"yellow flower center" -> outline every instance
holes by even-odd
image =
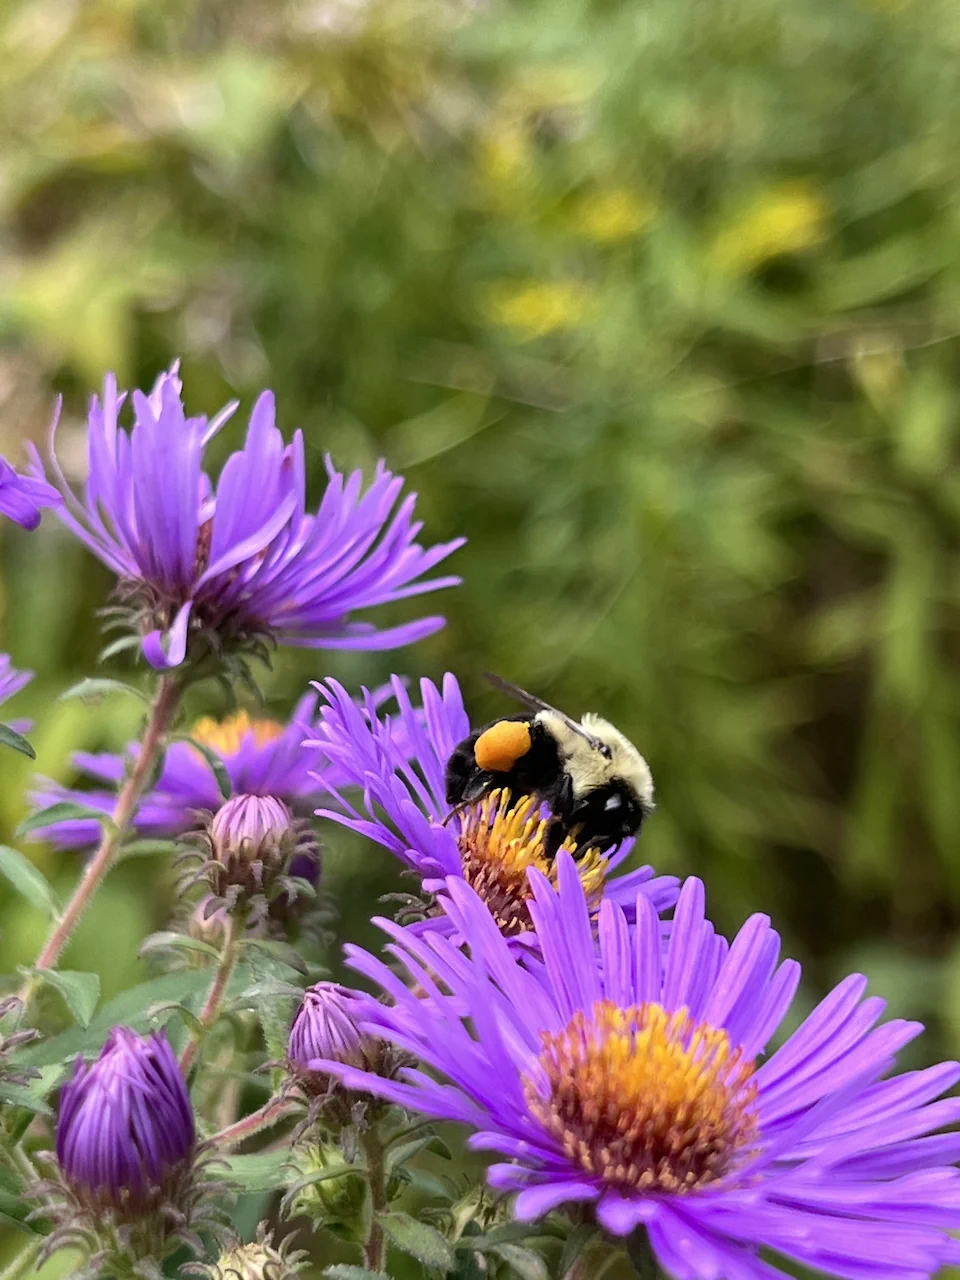
[[[685,1008],[670,1014],[656,1002],[624,1008],[603,1000],[589,1014],[579,1010],[562,1032],[543,1032],[539,1061],[524,1080],[528,1108],[550,1135],[560,1142],[568,1159],[589,1174],[623,1190],[682,1194],[707,1186],[727,1174],[738,1157],[746,1156],[756,1140],[754,1064],[732,1045],[726,1031],[693,1022]]]
[[[244,709],[221,721],[208,717],[200,718],[193,727],[193,736],[223,757],[236,754],[247,736],[252,734],[257,747],[262,747],[279,738],[284,733],[284,725],[272,720],[254,720]]]
[[[491,791],[477,806],[465,811],[461,818],[459,845],[464,877],[484,901],[505,936],[513,936],[532,928],[527,903],[533,893],[526,873],[533,866],[556,883],[555,861],[545,852],[547,831],[551,820],[540,817],[540,802],[535,796],[524,796],[513,806],[509,789]],[[598,910],[605,882],[606,859],[593,849],[588,849],[578,858],[577,867],[591,910]],[[569,837],[561,846],[576,857],[578,852],[575,840]]]

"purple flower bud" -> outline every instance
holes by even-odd
[[[284,802],[272,796],[238,795],[226,801],[212,818],[210,833],[217,854],[221,861],[238,854],[247,860],[252,857],[266,844],[276,845],[291,831],[293,824],[292,813]]]
[[[288,1057],[292,1067],[300,1074],[309,1073],[311,1061],[319,1059],[335,1060],[365,1070],[376,1070],[375,1062],[378,1056],[376,1044],[360,1032],[354,1019],[348,991],[336,983],[320,982],[307,989],[292,1026],[288,1046]]]
[[[180,1070],[163,1031],[142,1038],[126,1027],[113,1028],[97,1060],[88,1066],[78,1059],[72,1079],[62,1088],[56,1137],[57,1156],[63,1176],[78,1199],[90,1207],[115,1208],[137,1215],[151,1211],[170,1197],[172,1188],[189,1169],[194,1150],[195,1132],[190,1098]]]

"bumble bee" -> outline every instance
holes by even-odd
[[[551,857],[569,835],[574,837],[580,850],[591,848],[604,853],[639,831],[644,820],[654,807],[652,775],[645,759],[621,732],[601,717],[587,713],[578,723],[538,698],[499,678],[487,675],[491,684],[528,706],[528,714],[499,719],[474,732],[455,747],[446,765],[446,798],[454,813],[498,788],[508,788],[513,796],[536,795],[554,815],[546,839],[546,850]]]

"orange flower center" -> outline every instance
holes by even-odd
[[[562,1146],[567,1157],[587,1173],[625,1191],[687,1193],[717,1181],[747,1154],[756,1141],[754,1063],[732,1046],[726,1031],[693,1022],[685,1008],[670,1014],[656,1002],[623,1008],[603,1000],[588,1014],[579,1010],[562,1032],[544,1032],[538,1062],[524,1080],[529,1111]]]

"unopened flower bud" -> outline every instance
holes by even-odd
[[[223,907],[213,906],[214,901],[211,895],[205,895],[193,908],[186,920],[185,927],[186,933],[193,938],[211,945],[219,950],[223,944],[228,916]]]
[[[337,1146],[328,1144],[301,1143],[291,1152],[291,1162],[296,1171],[296,1181],[300,1182],[318,1174],[325,1175],[321,1179],[307,1183],[291,1196],[289,1203],[291,1216],[305,1216],[343,1240],[362,1244],[369,1236],[371,1208],[366,1178],[347,1164],[343,1153]],[[344,1172],[338,1176],[335,1171],[342,1166]]]
[[[208,838],[211,855],[208,874],[214,894],[235,901],[244,896],[264,895],[269,898],[280,877],[287,876],[294,859],[316,847],[307,825],[294,817],[285,803],[274,796],[238,795],[226,801],[211,819],[208,830]]]
[[[351,1008],[350,994],[343,987],[333,982],[320,982],[306,990],[291,1029],[288,1046],[288,1059],[299,1074],[311,1075],[310,1061],[321,1059],[334,1060],[366,1070],[375,1069],[376,1043],[360,1031]]]
[[[144,1038],[124,1027],[115,1027],[96,1061],[87,1067],[79,1058],[72,1078],[61,1091],[55,1148],[62,1175],[78,1201],[94,1211],[112,1209],[131,1219],[157,1211],[175,1199],[190,1170],[194,1152],[195,1136],[193,1112],[183,1077],[163,1031]]]

